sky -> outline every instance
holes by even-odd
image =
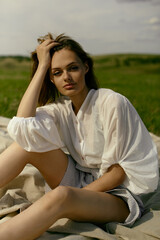
[[[50,32],[56,35],[63,33],[70,36],[80,43],[87,52],[94,55],[121,53],[155,53],[160,54],[160,0],[0,0],[0,55],[28,55],[37,47],[37,38]]]

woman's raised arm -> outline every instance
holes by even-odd
[[[50,66],[51,59],[50,55],[50,51],[53,47],[58,45],[59,44],[50,39],[49,39],[47,40],[46,40],[38,46],[36,50],[39,63],[37,70],[25,93],[22,99],[18,108],[17,115],[17,117],[23,117],[25,118],[30,117],[34,117],[35,115],[36,109],[38,102],[39,95],[41,90],[44,79],[48,69]]]

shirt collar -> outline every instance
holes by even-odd
[[[76,116],[78,119],[81,118],[82,114],[84,114],[85,111],[87,106],[96,90],[94,89],[93,89],[89,90],[89,91],[79,110]],[[70,99],[68,102],[68,105],[71,111],[73,111],[74,115],[75,114],[72,107],[72,102]]]

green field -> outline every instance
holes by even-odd
[[[149,55],[127,54],[122,54],[118,55],[111,55],[97,56],[93,57],[95,61],[95,71],[101,87],[110,88],[126,96],[132,103],[134,105],[149,131],[160,136],[160,55]],[[18,57],[0,57],[0,116],[10,117],[14,116],[21,98],[29,82],[31,65],[29,58],[16,56]]]

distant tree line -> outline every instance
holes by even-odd
[[[7,55],[5,56],[0,56],[0,60],[3,60],[7,58],[11,58],[14,59],[19,62],[26,61],[30,61],[30,57],[26,56],[17,55],[11,56],[13,55]]]
[[[141,64],[160,64],[160,55],[153,55],[135,54],[115,54],[111,55],[106,55],[94,58],[96,63],[99,64],[106,64],[118,67],[123,66],[127,66]],[[13,55],[15,56],[9,55],[5,56],[0,56],[0,60],[7,59],[5,58],[10,58],[14,59],[18,62],[26,61],[30,61],[31,60],[29,56]]]
[[[133,64],[135,65],[136,64],[159,64],[160,62],[160,57],[158,54],[157,56],[153,56],[145,57],[141,56],[143,57],[138,56],[140,57],[128,57],[123,61],[124,65],[129,66]]]
[[[148,64],[160,64],[160,55],[155,55],[133,54],[112,54],[114,55],[110,55],[98,56],[94,57],[95,63],[99,65],[104,65],[107,67],[112,67],[129,66],[135,65]]]

